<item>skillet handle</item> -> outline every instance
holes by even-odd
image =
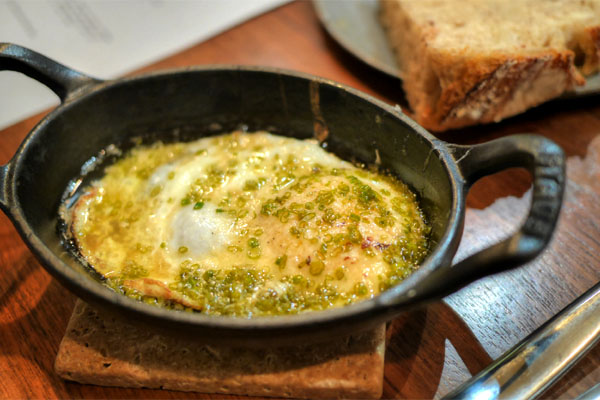
[[[32,78],[47,86],[64,102],[68,97],[84,87],[99,84],[101,80],[83,74],[29,49],[14,44],[6,43],[0,43],[0,70],[10,70],[23,73]]]
[[[71,97],[75,95],[85,88],[97,85],[103,81],[83,74],[29,49],[10,43],[0,43],[0,70],[10,70],[23,73],[50,88],[60,99],[63,103]],[[9,192],[11,189],[9,184],[10,180],[11,166],[10,162],[0,167],[0,207],[7,215],[11,215],[9,201],[11,197]]]
[[[470,256],[454,265],[443,265],[394,302],[398,305],[407,301],[423,300],[439,298],[451,293],[482,277],[509,270],[524,264],[538,256],[549,242],[557,222],[565,188],[565,157],[561,148],[551,140],[540,136],[523,134],[511,136],[472,146],[448,145],[456,160],[469,188],[476,181],[482,177],[512,167],[524,167],[533,175],[533,191],[530,211],[524,223],[516,233],[502,241]]]

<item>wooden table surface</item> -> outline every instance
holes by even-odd
[[[458,143],[475,143],[515,133],[532,132],[551,138],[562,146],[568,157],[568,183],[561,219],[551,245],[542,257],[518,270],[481,280],[439,302],[401,315],[390,326],[386,356],[384,398],[432,398],[444,395],[513,346],[600,279],[600,100],[593,98],[552,102],[498,124],[471,128],[439,135],[441,139]],[[26,247],[7,218],[0,215],[0,397],[6,398],[209,398],[204,394],[97,387],[62,381],[53,371],[53,361],[76,298],[58,284],[38,263]],[[406,104],[398,81],[371,69],[344,51],[320,26],[310,2],[293,2],[245,23],[218,36],[148,67],[144,71],[202,64],[238,64],[276,66],[323,76],[361,90],[392,104]],[[514,169],[481,179],[469,193],[465,232],[457,257],[461,258],[506,236],[521,222],[528,209],[530,178],[523,170]],[[574,398],[600,381],[600,350],[598,346],[544,395],[550,398]],[[0,131],[0,164],[8,161],[26,134],[42,118],[41,114]]]

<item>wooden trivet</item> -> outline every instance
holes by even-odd
[[[234,348],[229,346],[204,344],[198,340],[179,338],[133,324],[95,310],[78,299],[54,363],[56,372],[65,379],[82,383],[108,386],[156,388],[185,391],[279,397],[312,398],[350,398],[377,399],[382,394],[385,341],[385,326],[363,333],[342,338],[328,343],[267,349]]]

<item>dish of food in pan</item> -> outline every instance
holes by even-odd
[[[144,302],[170,308],[216,315],[251,316],[292,314],[341,306],[372,297],[401,281],[418,267],[429,251],[429,227],[412,191],[392,175],[345,161],[326,151],[315,140],[299,140],[260,132],[252,133],[234,132],[185,143],[156,144],[135,147],[106,169],[102,178],[87,186],[61,208],[61,217],[66,221],[64,235],[78,254],[113,290]]]

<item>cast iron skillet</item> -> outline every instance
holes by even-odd
[[[65,286],[86,301],[128,317],[210,339],[269,344],[323,339],[339,334],[357,331],[391,319],[404,309],[451,293],[479,278],[514,268],[531,260],[542,251],[550,239],[558,217],[565,183],[564,156],[559,146],[545,138],[532,135],[516,135],[474,146],[458,146],[438,140],[395,108],[357,91],[322,78],[270,68],[230,66],[190,68],[109,81],[98,80],[75,71],[30,50],[11,44],[0,44],[0,69],[19,71],[45,84],[59,96],[62,103],[33,129],[10,162],[0,168],[0,207],[11,219],[23,239],[45,268]],[[418,193],[420,202],[432,225],[432,239],[436,245],[420,269],[400,284],[369,300],[341,308],[297,315],[245,319],[176,312],[147,305],[114,293],[82,270],[82,265],[66,253],[57,233],[57,210],[65,189],[71,180],[81,174],[82,165],[113,143],[128,148],[132,137],[141,137],[145,142],[187,140],[230,131],[241,127],[253,131],[262,129],[297,138],[317,137],[324,140],[328,150],[344,158],[370,163],[380,162],[382,167],[391,170]],[[478,178],[509,167],[526,167],[534,179],[531,209],[522,227],[510,237],[452,266],[451,262],[462,235],[466,192]]]

